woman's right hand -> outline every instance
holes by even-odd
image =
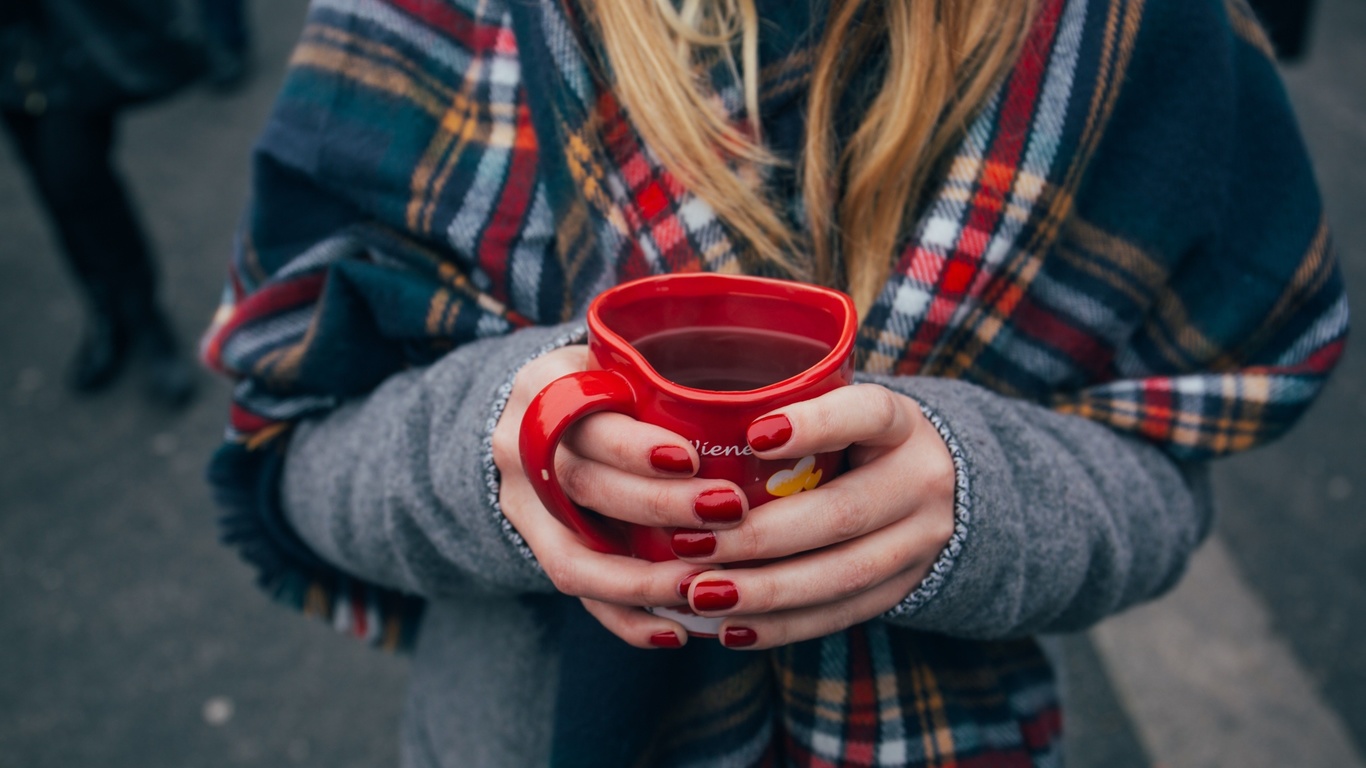
[[[687,641],[687,632],[676,622],[650,614],[643,607],[684,604],[679,585],[704,568],[678,560],[654,563],[624,555],[602,554],[588,547],[554,517],[540,501],[522,469],[519,447],[520,423],[533,397],[554,379],[587,368],[588,352],[584,345],[557,349],[528,362],[515,377],[509,400],[493,432],[493,458],[501,474],[500,502],[504,515],[520,533],[559,592],[580,598],[586,609],[610,631],[636,648],[675,647]],[[576,503],[611,518],[648,526],[720,530],[737,525],[747,510],[744,494],[732,482],[693,478],[699,460],[693,447],[674,432],[615,413],[597,413],[581,420],[567,431],[556,457],[556,472],[567,495]],[[704,493],[709,501],[698,504]]]

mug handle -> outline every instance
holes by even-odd
[[[521,422],[519,446],[523,468],[540,500],[559,521],[577,534],[590,548],[603,553],[629,555],[630,549],[624,531],[617,529],[571,501],[560,485],[555,468],[555,455],[565,431],[579,419],[597,412],[610,411],[634,417],[636,413],[635,394],[628,381],[618,373],[602,370],[575,372],[554,380],[533,398]]]

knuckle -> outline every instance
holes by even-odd
[[[648,495],[647,509],[653,525],[660,526],[676,525],[679,521],[674,519],[671,514],[674,504],[674,495],[672,489],[661,484]]]
[[[639,455],[640,453],[638,447],[624,441],[619,434],[612,432],[604,442],[608,450],[609,460],[614,466],[626,468],[639,466],[643,463]],[[603,425],[608,424],[604,420]]]
[[[950,455],[945,451],[938,461],[932,462],[930,470],[933,487],[946,489],[948,495],[952,499],[957,493],[957,470]]]
[[[845,541],[853,538],[862,533],[863,525],[863,514],[857,499],[847,493],[831,493],[826,505],[824,512],[827,528],[837,541]]]
[[[563,460],[557,463],[556,471],[561,486],[569,497],[584,504],[588,499],[592,486],[585,463],[578,460]]]
[[[550,379],[548,366],[550,362],[544,357],[538,357],[527,362],[518,370],[513,379],[513,393],[523,395],[527,400],[542,388]]]
[[[547,561],[542,561],[541,565],[549,578],[558,591],[564,594],[577,597],[584,597],[577,571],[571,559],[565,558],[553,558]]]
[[[762,554],[763,538],[755,526],[746,521],[739,526],[726,533],[725,539],[731,544],[726,548],[733,551],[728,553],[728,559],[735,560],[744,560],[757,557]]]
[[[824,628],[830,631],[841,631],[861,622],[863,618],[853,600],[844,600],[836,603],[832,613],[834,626]]]
[[[933,515],[929,528],[929,533],[932,542],[940,548],[948,544],[955,532],[957,523],[954,512],[951,508],[942,514]]]
[[[643,576],[632,580],[627,584],[623,594],[624,602],[636,606],[648,606],[655,605],[653,585],[647,577]]]
[[[772,648],[781,648],[805,638],[795,636],[790,627],[785,622],[775,622],[763,624],[753,623],[751,628],[755,630],[758,640],[749,650],[758,650]]]
[[[840,428],[843,420],[838,409],[823,402],[813,408],[810,417],[818,433],[824,435],[828,435]]]
[[[741,590],[744,604],[743,609],[746,614],[761,614],[770,612],[779,607],[781,603],[779,592],[781,585],[772,577],[761,573],[757,573],[746,582]]]
[[[878,583],[880,575],[878,565],[867,556],[857,555],[848,557],[841,568],[838,577],[841,590],[844,595],[852,595],[861,593]]]
[[[892,392],[882,387],[874,387],[873,391],[877,393],[868,404],[868,414],[872,424],[879,433],[888,432],[896,426],[900,413],[900,408]]]
[[[495,430],[492,436],[492,455],[496,466],[505,473],[520,466],[520,452],[517,437],[511,429],[505,429],[501,424]]]

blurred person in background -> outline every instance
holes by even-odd
[[[200,13],[207,68],[205,79],[209,86],[221,91],[232,91],[244,85],[248,78],[250,70],[250,51],[251,41],[245,0],[200,0]]]
[[[219,312],[202,348],[208,363],[236,379],[227,437],[209,468],[226,530],[273,597],[371,643],[414,650],[400,741],[402,766],[1058,766],[1062,708],[1038,634],[1079,631],[1172,588],[1212,523],[1209,462],[1281,436],[1314,400],[1344,349],[1348,306],[1314,177],[1266,37],[1242,0],[909,0],[820,2],[627,0],[316,1],[254,158],[253,195]],[[696,446],[618,413],[589,416],[564,441],[560,469],[570,499],[609,518],[674,528],[677,560],[653,563],[591,551],[537,501],[519,461],[516,433],[531,397],[556,376],[586,367],[582,313],[601,290],[642,275],[698,271],[745,272],[837,286],[859,305],[858,383],[754,421],[747,447],[777,459],[848,447],[851,469],[829,484],[749,510],[728,483],[696,478]],[[698,638],[645,606],[680,605],[725,620],[717,640]]]
[[[6,0],[0,6],[0,102],[5,128],[55,232],[65,263],[81,287],[85,308],[84,334],[70,368],[69,385],[77,393],[94,393],[111,385],[131,360],[142,366],[148,398],[165,406],[180,407],[191,399],[194,389],[192,372],[159,299],[157,269],[153,252],[135,205],[112,162],[120,115],[127,108],[163,99],[195,81],[203,71],[201,53],[180,31],[170,3],[154,0]]]

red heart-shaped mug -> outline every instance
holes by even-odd
[[[674,559],[670,529],[634,525],[602,516],[574,504],[561,488],[555,472],[555,451],[566,429],[579,419],[600,411],[615,411],[675,432],[695,446],[700,462],[696,477],[731,480],[744,491],[751,509],[771,500],[815,487],[843,471],[844,452],[821,453],[794,460],[773,461],[757,458],[746,438],[750,423],[773,410],[820,395],[851,382],[857,314],[850,297],[835,290],[783,280],[707,273],[650,276],[611,288],[594,299],[587,313],[589,369],[556,379],[533,399],[520,426],[520,450],[523,466],[542,503],[594,550],[660,561]],[[718,622],[692,615],[684,608],[654,610],[679,621],[692,633],[714,635]]]

